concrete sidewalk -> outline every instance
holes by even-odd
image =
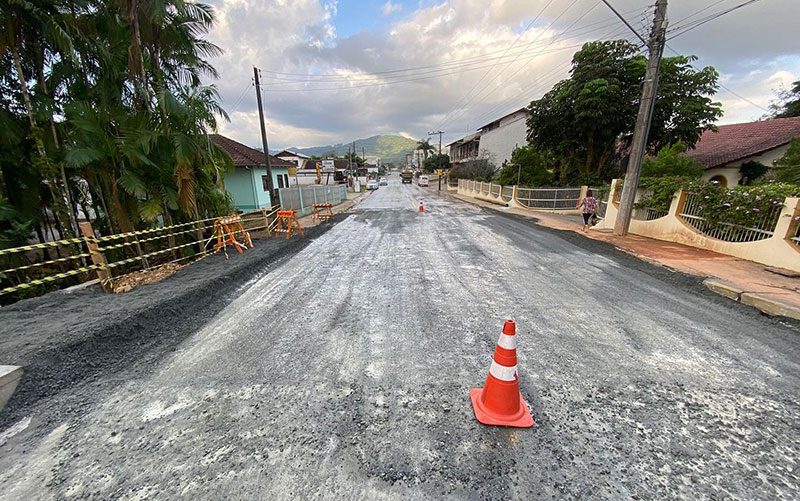
[[[664,266],[686,273],[707,278],[703,283],[714,292],[757,308],[767,314],[784,316],[800,320],[800,277],[782,275],[761,264],[706,250],[675,243],[658,240],[631,234],[624,237],[614,236],[610,230],[591,230],[586,233],[582,232],[582,219],[580,215],[556,214],[504,207],[489,202],[451,193],[454,198],[493,209],[537,219],[541,225],[553,228],[578,232],[589,238],[606,241],[616,246],[621,251],[657,265]]]
[[[346,200],[339,204],[332,207],[332,211],[334,214],[338,214],[346,212],[350,210],[361,201],[373,193],[372,191],[366,191],[358,193],[348,191]],[[323,221],[312,221],[312,215],[311,214],[298,218],[298,219],[303,229],[313,227],[323,223]]]

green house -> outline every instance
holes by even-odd
[[[218,134],[210,134],[211,140],[225,150],[231,156],[234,166],[233,172],[226,172],[223,177],[224,185],[226,189],[231,195],[235,208],[242,211],[249,211],[272,206],[267,181],[267,170],[262,152],[226,137]],[[288,169],[295,166],[294,164],[270,155],[270,163],[274,188],[281,188],[289,187],[289,180]]]

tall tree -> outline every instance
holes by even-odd
[[[418,141],[415,150],[422,151],[424,159],[427,159],[429,154],[435,150],[435,148],[430,142],[430,138],[426,138],[426,139]]]
[[[646,60],[630,42],[619,40],[586,43],[573,57],[570,78],[560,81],[540,99],[532,102],[529,107],[528,141],[537,149],[553,153],[563,158],[568,171],[574,170],[572,182],[587,182],[610,177],[619,158],[629,146],[636,117],[641,83],[645,73]],[[721,105],[709,99],[716,92],[718,73],[710,66],[696,71],[691,65],[693,57],[678,56],[662,60],[659,95],[656,101],[647,150],[652,154],[664,146],[681,141],[690,148],[695,144],[704,130],[712,128],[715,120],[722,115]]]

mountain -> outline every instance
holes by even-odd
[[[361,157],[363,148],[367,156],[379,156],[384,164],[389,163],[393,163],[398,166],[404,164],[405,160],[405,154],[413,150],[416,146],[417,141],[412,139],[397,135],[377,135],[364,139],[360,139],[355,141],[356,152]],[[348,148],[352,146],[352,142],[348,144],[341,144],[311,147],[307,148],[288,148],[288,150],[307,155],[311,155],[326,156],[331,155],[342,156],[347,154]]]

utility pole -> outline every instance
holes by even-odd
[[[658,87],[659,73],[664,46],[666,41],[665,37],[667,25],[667,0],[657,0],[654,20],[649,43],[649,55],[641,99],[631,146],[631,150],[622,193],[619,210],[615,223],[613,233],[619,236],[627,235],[634,206],[634,200],[638,187],[641,172],[641,168],[647,142]]]
[[[264,153],[267,173],[267,185],[270,196],[270,204],[274,206],[278,199],[273,182],[272,173],[268,149],[267,133],[262,104],[262,99],[259,81],[259,70],[254,66],[254,81],[256,92],[259,115],[261,131],[262,145]]]
[[[441,159],[442,152],[441,150],[442,146],[442,135],[444,132],[439,130],[434,132],[428,132],[429,135],[439,134],[439,144],[438,159],[437,166],[438,172],[437,172],[439,180],[438,186],[438,190],[441,191],[441,163],[442,157]]]

